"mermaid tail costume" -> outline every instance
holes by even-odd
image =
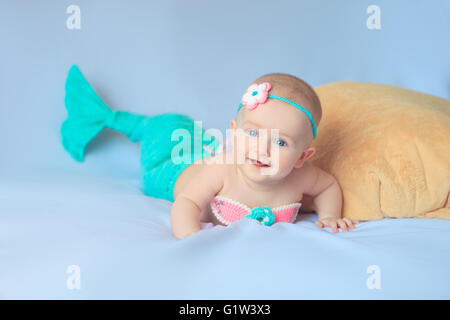
[[[69,71],[65,85],[66,92],[65,105],[68,112],[68,117],[63,123],[61,129],[62,143],[65,150],[77,161],[83,162],[86,145],[105,128],[115,130],[124,134],[133,142],[141,142],[141,181],[144,194],[156,198],[174,201],[173,192],[176,180],[183,170],[196,160],[212,156],[221,144],[215,137],[206,133],[204,129],[197,125],[192,118],[186,115],[177,113],[164,113],[152,116],[139,115],[124,111],[112,110],[103,102],[84,77],[75,64]],[[189,160],[179,163],[172,161],[172,151],[179,141],[172,141],[172,132],[177,129],[185,129],[190,135],[190,157],[183,158]],[[200,144],[200,148],[194,146]]]

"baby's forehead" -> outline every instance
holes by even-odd
[[[241,118],[240,124],[242,125],[246,123],[253,124],[266,128],[278,129],[294,137],[299,137],[303,136],[311,130],[309,123],[309,121],[304,113],[296,108],[279,100],[274,99],[270,99],[265,103],[260,105],[251,111],[244,108]]]
[[[307,116],[300,110],[296,107],[281,100],[277,99],[269,99],[264,103],[259,105],[255,108],[251,110],[244,107],[240,109],[240,113],[242,110],[242,119],[251,118],[267,118],[272,121],[283,120],[289,120],[290,122],[295,121],[299,124],[309,123],[308,122]]]

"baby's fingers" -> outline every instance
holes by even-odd
[[[338,231],[338,224],[337,222],[333,222],[328,225],[333,229],[331,230],[335,233],[339,232]]]
[[[336,221],[324,220],[324,222],[320,221],[318,221],[315,223],[319,222],[321,225],[321,227],[331,227],[333,232],[336,233],[338,232],[338,226]]]
[[[343,219],[348,226],[352,229],[355,229],[355,226],[352,224],[355,222],[348,218],[343,218]]]
[[[320,221],[316,221],[315,224],[319,226],[321,228],[325,227],[324,226],[324,224]]]
[[[339,226],[344,232],[348,232],[347,226],[345,221],[343,220],[338,220],[338,222],[337,222]]]

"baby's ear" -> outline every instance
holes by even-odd
[[[300,157],[294,167],[297,168],[298,168],[302,167],[305,161],[310,158],[315,154],[316,150],[314,147],[310,147],[305,151],[303,151]]]
[[[236,127],[236,120],[234,119],[233,118],[230,122],[230,127],[231,129],[235,129]]]
[[[310,147],[309,149],[304,152],[303,152],[301,157],[299,158],[305,161],[310,158],[315,154],[316,150],[314,147]]]

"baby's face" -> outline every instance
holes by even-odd
[[[287,176],[295,168],[301,167],[306,159],[306,155],[313,136],[312,128],[306,116],[299,110],[279,100],[273,99],[269,99],[266,103],[258,105],[254,110],[241,110],[244,114],[240,115],[237,121],[232,119],[231,128],[235,130],[236,135],[233,142],[236,146],[239,137],[245,142],[242,151],[245,157],[245,163],[241,164],[238,162],[239,169],[248,178],[256,182],[276,182]],[[278,129],[278,135],[276,135],[274,129]],[[233,148],[239,153],[239,148]],[[309,152],[310,157],[314,152],[312,147],[313,153]]]

